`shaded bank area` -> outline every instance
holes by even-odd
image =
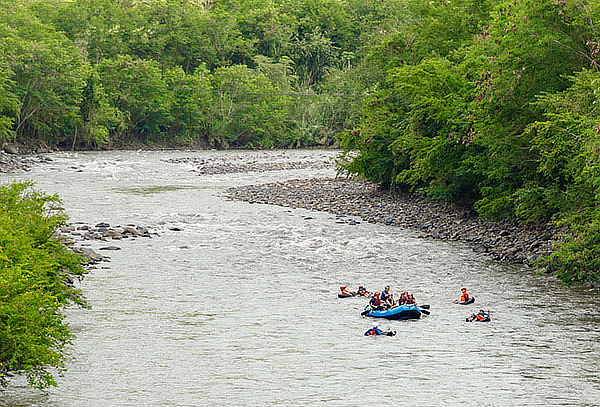
[[[434,202],[409,194],[392,194],[386,191],[382,191],[373,183],[340,178],[321,178],[308,180],[293,180],[282,182],[232,188],[227,191],[229,198],[253,203],[270,204],[296,208],[325,211],[339,215],[341,223],[343,216],[355,216],[369,222],[403,227],[423,232],[420,237],[468,242],[475,252],[489,255],[492,259],[532,265],[540,256],[548,255],[554,242],[556,231],[550,228],[526,228],[509,221],[496,222],[479,218],[472,212],[438,201]]]

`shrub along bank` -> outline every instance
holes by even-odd
[[[68,250],[54,235],[57,227],[64,222],[64,215],[58,207],[58,198],[37,192],[27,183],[16,183],[9,185],[0,186],[0,385],[5,384],[11,372],[25,373],[31,386],[42,387],[55,384],[51,369],[63,367],[67,354],[66,347],[73,337],[64,319],[63,308],[70,305],[86,306],[80,291],[72,286],[73,279],[83,274],[82,257]]]

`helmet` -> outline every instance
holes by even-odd
[[[460,289],[462,290],[460,291],[464,291],[468,290],[464,287]]]
[[[345,286],[340,286],[340,289],[344,289],[347,287]]]
[[[380,293],[379,292],[375,292],[374,295],[375,297],[379,297],[380,295]]]

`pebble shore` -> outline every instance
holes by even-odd
[[[361,218],[363,221],[402,227],[422,232],[419,237],[468,242],[475,252],[490,256],[492,259],[530,265],[537,259],[549,253],[554,243],[556,231],[548,227],[525,227],[509,221],[497,222],[479,218],[473,211],[465,210],[443,202],[429,200],[409,194],[392,194],[386,191],[382,191],[372,183],[341,178],[323,178],[306,180],[291,180],[284,182],[247,186],[229,189],[226,194],[229,198],[253,203],[277,205],[287,207],[308,209]]]
[[[26,171],[30,171],[31,167],[35,164],[46,162],[52,162],[53,160],[49,157],[38,155],[34,155],[26,156],[0,151],[0,173],[9,173]]]
[[[275,153],[271,152],[255,152],[233,153],[220,157],[201,158],[197,157],[183,157],[164,160],[166,162],[174,164],[185,164],[194,166],[195,167],[191,170],[199,175],[207,175],[241,173],[260,172],[288,170],[334,168],[335,165],[331,153],[322,153],[318,156],[307,159],[309,157],[296,157],[295,160],[289,151]]]
[[[19,171],[29,171],[29,164],[27,160],[20,156],[14,154],[10,154],[2,151],[0,151],[0,173],[7,173]]]

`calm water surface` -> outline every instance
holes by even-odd
[[[93,309],[68,309],[68,319],[77,337],[71,351],[73,358],[57,387],[44,392],[29,389],[18,379],[0,393],[0,406],[39,406],[62,407],[101,406],[312,406],[361,406],[369,402],[419,406],[461,405],[494,406],[600,406],[600,297],[583,289],[564,288],[551,277],[534,275],[522,267],[488,261],[463,245],[415,238],[417,233],[393,227],[363,223],[354,226],[336,223],[333,214],[229,201],[222,197],[227,187],[290,179],[335,175],[333,170],[302,170],[201,176],[191,172],[192,165],[165,163],[164,159],[191,156],[206,158],[241,154],[232,152],[105,152],[50,155],[55,161],[38,166],[23,176],[0,176],[0,180],[30,178],[43,190],[60,195],[73,222],[149,225],[160,233],[160,238],[115,242],[123,250],[111,252],[110,268],[93,270],[80,285]],[[412,290],[419,302],[431,304],[431,316],[417,321],[388,321],[378,325],[399,331],[396,337],[363,337],[363,332],[374,325],[374,321],[360,316],[365,300],[335,298],[339,284],[380,290],[388,283],[397,291]],[[263,153],[247,152],[248,160],[310,160],[335,153],[320,150]],[[492,324],[464,323],[464,317],[481,307],[492,311]],[[479,300],[473,307],[450,304],[465,284]],[[97,248],[107,243],[95,242],[91,246]]]

